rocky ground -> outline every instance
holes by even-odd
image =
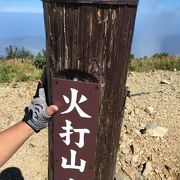
[[[120,142],[121,146],[118,152],[116,170],[116,180],[180,180],[180,72],[156,71],[155,72],[141,73],[130,73],[128,79],[127,85],[129,88],[131,96],[127,98],[121,138]],[[13,157],[9,162],[0,169],[0,172],[8,167],[18,167],[21,171],[25,180],[47,180],[47,163],[48,159],[47,142],[47,129],[37,134],[33,135]],[[0,131],[14,124],[23,118],[23,108],[29,104],[36,88],[36,83],[12,83],[0,85],[0,104],[1,102],[0,113],[1,117],[0,122]]]

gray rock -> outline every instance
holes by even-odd
[[[131,71],[127,74],[134,76],[135,74],[135,73]]]
[[[165,80],[161,80],[160,83],[161,84],[166,84],[170,85],[171,83],[169,81]]]
[[[151,115],[152,115],[156,112],[155,111],[153,107],[148,107],[145,109],[145,113],[146,112]]]
[[[136,115],[140,115],[140,109],[136,108],[134,110],[134,114]]]
[[[163,127],[161,127],[153,123],[148,125],[147,125],[145,129],[146,129],[146,132],[144,132],[150,136],[155,137],[165,137],[163,136],[167,133],[168,129]]]
[[[123,166],[122,169],[130,178],[132,180],[136,180],[138,176],[138,173],[135,167],[129,166]]]
[[[121,152],[124,154],[129,154],[129,151],[131,151],[127,148],[121,148]]]
[[[115,179],[113,180],[131,180],[129,176],[124,172],[121,170],[120,170],[115,177]]]
[[[133,157],[132,155],[132,161],[135,163],[139,162],[139,156],[138,155],[134,155]]]
[[[151,173],[152,169],[152,163],[151,162],[147,162],[145,166],[145,168],[143,172],[143,175],[146,177]]]
[[[30,148],[34,148],[36,146],[31,142],[29,145]]]

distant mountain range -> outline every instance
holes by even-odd
[[[10,45],[20,48],[23,47],[28,50],[32,52],[33,54],[37,54],[39,52],[43,49],[45,49],[45,37],[37,36],[23,36],[25,37],[12,38],[4,39],[0,39],[0,55],[5,55],[5,48],[9,46]]]
[[[138,56],[135,57],[143,57],[144,53],[145,54],[148,56],[150,56],[156,53],[166,52],[172,55],[180,55],[180,36],[178,35],[172,35],[170,36],[166,36],[161,39],[159,39],[155,44],[154,41],[153,41],[145,46],[142,40],[142,39],[135,38],[133,43],[132,46],[132,53]],[[45,49],[45,37],[41,36],[23,36],[23,37],[0,39],[0,56],[2,56],[6,55],[6,53],[5,48],[11,45],[15,47],[21,48],[23,47],[33,53],[34,55],[41,51],[43,49]],[[154,50],[153,48],[154,46]]]

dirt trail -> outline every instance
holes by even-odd
[[[117,180],[126,180],[130,179],[135,180],[137,179],[142,180],[179,180],[180,178],[180,96],[180,72],[156,71],[155,72],[141,73],[130,73],[128,79],[127,85],[131,92],[131,97],[127,99],[125,113],[120,144],[122,145],[118,153],[116,169],[117,174]],[[9,167],[17,167],[21,170],[25,180],[43,180],[47,179],[47,163],[48,159],[47,142],[47,130],[44,130],[38,134],[33,135],[13,157],[9,161],[0,171]],[[1,117],[0,122],[0,131],[14,124],[22,119],[24,107],[29,104],[36,88],[36,83],[12,83],[0,85],[0,104],[1,102],[0,113]],[[152,131],[159,133],[156,137],[152,137]],[[163,80],[169,81],[168,82],[160,83]],[[163,128],[165,131],[161,132]]]

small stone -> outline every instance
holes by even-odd
[[[163,136],[167,133],[168,129],[163,127],[161,127],[155,124],[150,124],[145,128],[146,130],[146,132],[144,132],[150,136],[155,137],[165,137]]]
[[[132,154],[136,155],[134,154],[139,154],[139,153],[141,150],[139,146],[139,144],[135,144],[134,142],[133,146],[133,149],[134,153]]]
[[[179,180],[180,176],[178,177],[175,175],[171,175],[166,179],[169,180]]]
[[[160,83],[161,84],[166,84],[170,85],[171,83],[169,81],[165,80],[161,80]]]
[[[134,76],[136,74],[134,72],[130,71],[129,74],[130,75]]]
[[[131,146],[130,144],[130,148],[133,155],[135,151],[133,143]]]
[[[136,180],[138,176],[138,172],[137,171],[134,167],[128,166],[123,166],[122,170],[129,176],[131,180]]]
[[[121,151],[123,154],[128,154],[129,153],[129,149],[127,148],[122,148]]]
[[[131,91],[129,90],[127,90],[127,97],[131,98]]]
[[[138,136],[141,137],[141,132],[140,131],[136,129],[135,131]]]
[[[148,107],[145,109],[145,113],[146,112],[151,115],[153,115],[155,112],[153,107]]]
[[[143,172],[143,175],[146,177],[151,173],[152,169],[152,163],[151,162],[147,162],[145,166],[145,168]]]
[[[140,113],[140,109],[136,108],[134,110],[134,114],[137,115],[141,114]]]
[[[132,160],[135,164],[136,163],[139,161],[139,156],[138,155],[134,155],[132,158]]]
[[[30,143],[29,146],[30,148],[34,148],[36,146],[32,143]]]
[[[12,86],[12,88],[17,88],[18,87],[18,83],[13,83]]]
[[[144,168],[144,164],[140,164],[138,167],[138,169],[141,173],[142,172]]]
[[[171,169],[168,165],[164,165],[165,168],[169,173]]]
[[[140,133],[143,134],[147,133],[146,132],[146,128],[142,128],[144,129],[140,129]]]
[[[114,180],[131,180],[129,176],[124,172],[121,170],[120,170],[115,177]]]
[[[135,117],[133,115],[129,115],[128,118],[129,122],[131,122],[131,123],[135,121]]]
[[[129,114],[129,115],[134,117],[135,115],[135,113],[133,109]]]

